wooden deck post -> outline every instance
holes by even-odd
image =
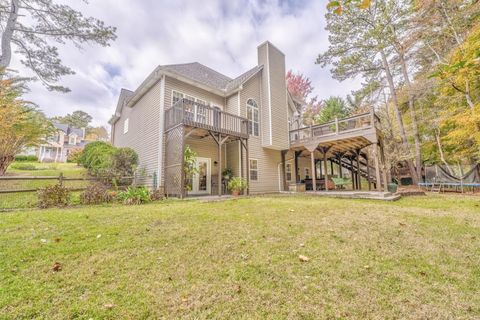
[[[243,143],[242,139],[239,140],[240,148],[240,176],[243,180],[244,178],[244,165],[243,148]]]
[[[300,182],[300,177],[298,173],[298,160],[299,152],[297,151],[296,150],[294,155],[295,177],[295,182],[298,183]]]
[[[247,195],[251,194],[250,193],[250,166],[249,151],[249,147],[248,140],[247,138],[245,142],[246,150],[246,165],[247,183]]]
[[[328,191],[328,172],[327,155],[327,150],[324,149],[323,158],[324,163],[324,167],[325,173],[324,172],[325,177],[324,182],[325,180],[325,191]]]
[[[355,180],[356,180],[354,168],[353,163],[353,156],[350,156],[351,175],[352,183],[352,189],[354,190],[356,189],[356,185]]]
[[[342,165],[342,155],[343,154],[339,153],[337,155],[339,170],[339,177],[342,178],[343,178]]]
[[[222,136],[220,133],[218,136],[218,176],[217,180],[218,186],[218,196],[220,197],[222,194],[222,154],[221,149],[222,151],[222,145],[221,140],[222,142]]]
[[[360,149],[357,149],[356,152],[356,156],[357,174],[357,189],[360,190],[362,189],[361,183],[361,179],[360,162]]]
[[[286,164],[285,157],[288,150],[282,150],[281,153],[281,160],[282,170],[281,168],[282,176],[282,181],[283,185],[282,187],[283,191],[287,191],[288,190],[287,187],[286,170],[285,168]]]
[[[369,161],[368,161],[369,159],[367,155],[365,155],[366,166],[367,172],[368,189],[370,191],[371,191],[371,187],[370,170]]]
[[[382,185],[380,173],[379,154],[378,149],[378,145],[377,143],[373,144],[374,161],[375,165],[376,181],[376,185],[377,191],[381,191],[382,189],[381,185]]]
[[[315,158],[314,151],[311,151],[310,156],[311,154],[311,159],[312,175],[311,173],[312,179],[312,190],[315,191],[316,191],[316,173]]]

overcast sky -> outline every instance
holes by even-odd
[[[360,86],[353,81],[340,83],[332,78],[328,70],[314,64],[317,55],[328,47],[328,35],[324,29],[325,0],[306,0],[302,1],[288,0],[196,0],[90,0],[88,6],[77,0],[64,0],[84,13],[103,20],[108,24],[117,27],[117,40],[108,48],[88,44],[81,51],[70,45],[60,47],[61,56],[65,64],[75,70],[76,75],[64,77],[62,83],[73,91],[66,94],[48,91],[38,83],[32,85],[28,98],[37,103],[48,116],[63,115],[78,109],[88,112],[94,117],[94,125],[105,125],[114,110],[120,89],[125,88],[134,90],[157,65],[198,61],[233,78],[257,64],[256,47],[267,39],[286,54],[286,68],[303,73],[311,79],[317,95],[322,99],[332,95],[344,96]],[[17,61],[13,66],[19,66]]]

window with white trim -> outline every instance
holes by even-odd
[[[123,133],[126,134],[128,132],[129,128],[129,118],[127,118],[124,120]]]
[[[76,136],[69,136],[69,144],[71,145],[75,145],[76,143]]]
[[[172,106],[180,100],[184,98],[184,97],[183,93],[182,93],[172,90]]]
[[[291,181],[292,179],[292,165],[289,163],[287,163],[286,166],[286,179],[287,181]]]
[[[258,160],[254,159],[250,159],[249,161],[249,165],[250,179],[252,181],[257,181],[258,179]]]
[[[247,112],[248,126],[248,130],[249,134],[255,136],[259,136],[259,109],[257,103],[252,99],[248,99],[247,102]]]

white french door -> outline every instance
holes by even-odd
[[[189,194],[196,195],[207,194],[211,193],[211,158],[205,158],[197,157],[196,162],[197,173],[192,176]]]

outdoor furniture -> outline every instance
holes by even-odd
[[[350,179],[342,178],[331,178],[333,182],[335,185],[336,189],[344,189],[345,186],[351,183],[351,181]]]
[[[306,188],[304,183],[293,183],[289,185],[289,191],[292,192],[305,192],[306,190]]]

